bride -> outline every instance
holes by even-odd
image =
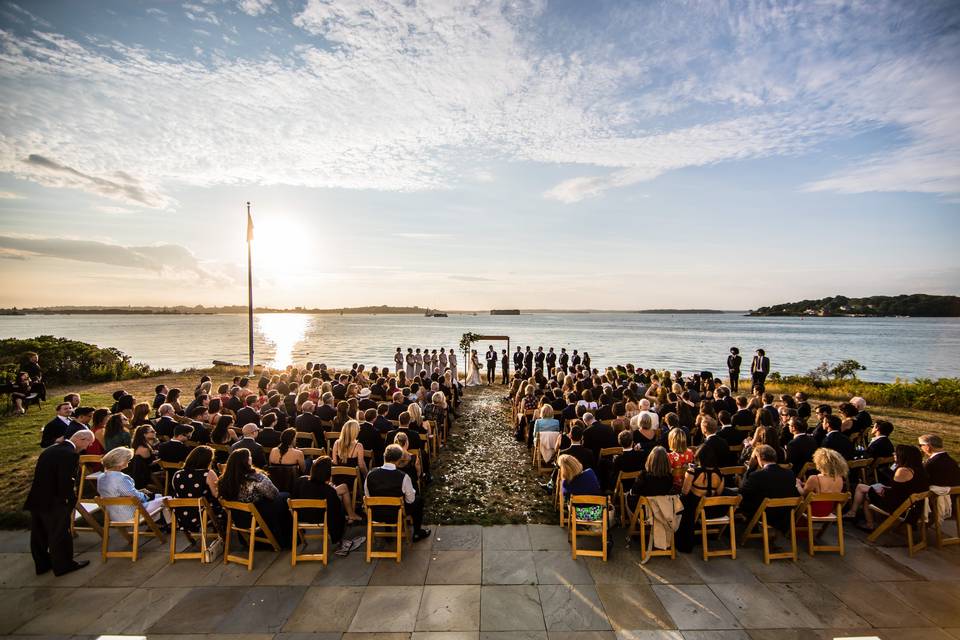
[[[476,350],[472,350],[468,370],[468,374],[466,382],[466,386],[477,386],[481,384],[480,365],[478,355]]]

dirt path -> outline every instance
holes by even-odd
[[[538,484],[546,479],[533,471],[526,447],[516,442],[509,427],[509,406],[505,398],[505,388],[500,386],[469,388],[460,409],[461,414],[433,471],[434,481],[425,494],[426,506],[425,521],[433,523],[464,524],[557,523],[557,515],[550,498]]]

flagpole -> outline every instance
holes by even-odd
[[[247,202],[248,226],[247,240],[248,276],[248,334],[249,356],[249,376],[252,377],[254,373],[254,342],[253,319],[252,269],[252,219],[250,211],[250,202]]]

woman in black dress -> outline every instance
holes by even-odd
[[[135,451],[126,473],[131,476],[137,489],[147,488],[152,485],[156,489],[162,488],[162,483],[157,483],[154,475],[161,472],[155,447],[157,439],[155,430],[152,424],[139,426],[135,431],[130,446]]]
[[[184,463],[184,467],[175,473],[171,482],[171,493],[174,498],[205,498],[209,504],[221,530],[225,521],[225,515],[218,499],[218,477],[213,469],[214,457],[214,450],[206,446],[197,446],[188,455]],[[199,513],[194,509],[176,509],[177,523],[181,530],[193,532],[199,531]]]
[[[676,493],[673,487],[673,475],[666,450],[661,445],[652,449],[647,457],[644,470],[633,483],[627,496],[631,510],[635,510],[640,496],[656,496],[667,495]]]
[[[318,499],[327,501],[326,513],[328,530],[331,541],[336,544],[341,542],[346,524],[346,517],[344,507],[337,488],[331,483],[332,459],[326,456],[321,456],[314,461],[308,476],[302,476],[295,481],[291,497],[297,499]],[[318,523],[323,521],[323,509],[304,509],[299,511],[298,517],[300,521],[310,523]]]

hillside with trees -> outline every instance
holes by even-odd
[[[817,300],[807,300],[764,307],[751,311],[748,315],[757,316],[880,317],[904,316],[909,317],[960,317],[960,297],[922,294],[912,294],[893,296],[876,296],[860,298],[849,298],[845,296],[828,297]]]

